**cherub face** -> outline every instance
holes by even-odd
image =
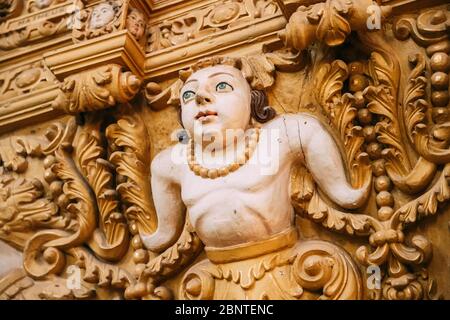
[[[92,13],[91,19],[90,22],[90,28],[93,29],[97,29],[102,27],[106,25],[113,20],[115,15],[114,10],[111,4],[105,3],[101,3],[95,7]]]
[[[185,128],[193,136],[194,130],[201,126],[201,131],[204,137],[221,135],[225,138],[228,129],[235,130],[245,130],[250,120],[251,104],[251,88],[240,70],[230,66],[224,65],[219,65],[199,70],[191,75],[181,90],[180,94],[182,113],[182,121]]]
[[[53,0],[35,0],[35,2],[36,6],[40,9],[46,8],[50,6],[52,4]]]
[[[130,33],[139,41],[144,35],[145,31],[145,27],[146,23],[143,14],[137,10],[133,9],[129,14],[127,18],[127,28]]]

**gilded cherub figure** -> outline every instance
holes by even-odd
[[[347,180],[342,160],[337,145],[323,124],[312,116],[305,113],[276,115],[266,104],[261,91],[253,91],[240,69],[240,59],[222,58],[209,58],[194,65],[192,75],[186,80],[180,92],[181,108],[181,122],[191,138],[189,143],[179,143],[163,151],[154,158],[151,168],[152,174],[151,182],[158,219],[158,229],[152,234],[141,234],[142,241],[148,249],[159,252],[169,247],[178,239],[185,223],[185,211],[191,224],[204,244],[206,253],[215,266],[230,263],[246,263],[256,256],[261,256],[294,245],[297,240],[294,210],[290,202],[290,173],[294,165],[300,163],[306,166],[323,192],[334,202],[344,208],[352,209],[360,207],[366,200],[369,186],[354,190]],[[236,133],[230,138],[229,131]]]

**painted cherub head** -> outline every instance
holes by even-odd
[[[106,3],[101,3],[94,7],[93,11],[92,12],[89,24],[89,28],[92,29],[99,29],[109,24],[114,18],[116,13],[116,9],[112,3],[104,2]]]
[[[48,7],[52,4],[54,0],[35,0],[35,4],[38,9],[43,9]]]
[[[126,24],[127,29],[134,37],[138,41],[144,36],[146,23],[144,15],[142,12],[134,8],[131,8],[129,13],[127,17]]]
[[[275,111],[268,106],[267,98],[264,91],[253,90],[249,82],[251,76],[245,69],[241,59],[222,57],[213,57],[200,60],[188,70],[180,72],[180,77],[184,82],[180,92],[181,113],[180,118],[183,127],[193,135],[195,126],[201,125],[203,134],[212,135],[219,133],[224,134],[227,129],[236,130],[240,129],[244,130],[248,128],[252,120],[259,122],[267,122],[276,116]]]

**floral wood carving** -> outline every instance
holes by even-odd
[[[49,199],[45,198],[44,188],[42,182],[37,179],[31,180],[26,180],[22,178],[16,180],[12,175],[2,175],[0,182],[1,188],[0,223],[0,237],[16,247],[23,249],[25,245],[26,237],[26,233],[31,230],[36,230],[44,228],[55,228],[57,229],[66,227],[67,220],[58,214],[59,210],[58,206]]]
[[[26,11],[31,13],[55,6],[62,3],[66,2],[66,0],[28,0],[26,6]]]
[[[70,114],[76,114],[82,112],[98,110],[109,108],[119,103],[123,103],[129,101],[135,96],[139,89],[141,84],[141,80],[130,72],[124,72],[119,65],[107,65],[67,77],[61,86],[62,94],[60,94],[54,104],[55,108],[61,109]]]
[[[156,25],[149,25],[149,31],[150,35],[147,47],[147,52],[154,52],[166,48],[179,45],[194,39],[198,39],[211,34],[230,28],[236,27],[253,19],[259,19],[274,15],[279,11],[276,1],[266,0],[228,0],[224,1],[220,1],[204,8],[191,12],[173,20],[165,21]]]
[[[75,157],[78,161],[78,165],[96,197],[99,216],[99,228],[94,232],[93,237],[89,242],[90,247],[97,255],[106,260],[111,261],[119,260],[124,256],[128,249],[128,227],[125,218],[120,211],[118,198],[118,194],[114,189],[113,176],[114,170],[114,166],[105,159],[106,152],[102,146],[101,137],[97,135],[100,131],[99,125],[102,123],[94,120],[94,122],[86,123],[80,135],[75,152]]]
[[[448,27],[450,19],[450,12],[443,10],[429,10],[414,18],[399,19],[394,26],[395,35],[401,40],[405,40],[410,36],[420,45],[426,48],[427,57],[419,54],[415,57],[411,57],[411,63],[416,65],[412,80],[416,87],[412,87],[413,100],[410,106],[410,113],[417,114],[410,126],[410,134],[419,154],[431,162],[442,164],[448,163],[450,159],[448,121],[449,120],[447,107],[449,102],[448,77],[450,66],[448,51],[450,44],[448,37]],[[427,123],[423,121],[427,109],[431,109],[433,123]],[[432,69],[432,76],[427,79],[423,74],[427,65]],[[426,84],[431,81],[431,90],[430,99],[426,100]]]
[[[357,268],[345,252],[329,243],[321,241],[306,241],[290,249],[265,255],[251,260],[232,262],[216,265],[207,260],[204,260],[190,269],[184,276],[180,288],[180,298],[188,300],[221,300],[225,297],[236,299],[261,299],[265,300],[278,299],[311,299],[330,300],[361,299],[362,286]]]
[[[147,136],[145,124],[128,106],[119,117],[118,121],[107,128],[106,134],[114,151],[110,157],[110,161],[115,165],[118,176],[118,180],[117,191],[126,207],[125,213],[130,223],[130,228],[136,232],[153,232],[157,226],[157,220],[155,216],[151,194],[151,190],[148,182],[150,178],[150,163],[148,157],[150,150],[150,144]],[[139,141],[135,140],[136,135],[143,138]]]
[[[159,224],[153,201],[150,170],[153,138],[147,112],[136,97],[142,81],[116,64],[106,65],[67,77],[61,87],[61,93],[54,105],[70,115],[62,121],[51,124],[43,136],[27,134],[0,140],[0,239],[24,252],[24,271],[14,271],[0,281],[0,299],[71,299],[102,298],[101,290],[118,299],[219,299],[223,298],[288,299],[436,299],[439,285],[429,274],[428,265],[437,251],[416,226],[426,225],[428,217],[440,215],[450,200],[448,89],[449,57],[448,10],[439,8],[393,20],[392,30],[395,38],[386,36],[387,25],[381,30],[369,32],[363,28],[368,13],[362,8],[366,3],[348,0],[329,0],[296,10],[281,36],[286,46],[281,49],[264,48],[263,52],[235,59],[251,88],[266,91],[270,105],[275,104],[278,112],[298,110],[311,112],[327,124],[340,148],[348,180],[354,188],[365,188],[369,201],[356,210],[346,210],[331,201],[318,186],[306,167],[298,166],[291,174],[291,202],[300,218],[309,219],[320,227],[366,244],[349,254],[341,247],[325,241],[305,239],[282,250],[276,250],[244,261],[214,262],[188,219],[180,236],[170,247],[159,253],[144,247],[141,235],[154,233]],[[278,13],[273,1],[223,1],[153,27],[150,51],[163,49]],[[3,73],[0,79],[0,94],[4,100],[31,93],[56,82],[44,66],[38,63]],[[168,105],[180,107],[180,88],[198,65],[180,73],[180,80],[160,84],[149,81],[143,93],[152,112],[165,112]],[[88,31],[94,8],[89,6],[79,41],[96,37],[121,29],[124,16],[117,15],[105,25]],[[381,288],[367,289],[360,273],[367,265],[381,267]],[[81,290],[64,289],[64,284],[74,266],[81,270]],[[281,89],[299,97],[299,105],[286,108],[276,94]],[[406,57],[395,53],[404,45],[412,53]],[[29,2],[28,13],[38,9],[37,0]],[[42,167],[42,176],[31,177],[34,167]],[[209,60],[212,64],[229,60],[221,57]],[[49,6],[57,6],[60,1],[54,0]]]
[[[57,81],[48,69],[46,69],[42,62],[37,62],[30,65],[25,65],[15,69],[6,71],[0,74],[0,98],[3,102],[9,99],[41,89],[49,86],[57,84]]]
[[[39,41],[60,35],[70,31],[70,27],[73,23],[73,19],[72,15],[76,9],[71,2],[65,1],[53,0],[61,5],[55,10],[46,7],[38,11],[31,10],[28,14],[25,14],[10,20],[5,23],[0,25],[0,50],[9,51],[27,45],[33,44]],[[28,1],[26,5],[32,5],[34,1]],[[38,1],[44,3],[44,0]],[[22,1],[13,1],[17,3]]]
[[[0,23],[4,20],[12,18],[20,14],[22,10],[23,6],[23,0],[1,0],[0,3]]]
[[[319,89],[316,95],[324,113],[338,132],[344,133],[342,139],[345,146],[348,139],[358,141],[354,148],[343,148],[371,163],[371,169],[363,166],[361,172],[373,172],[378,217],[346,213],[328,205],[316,190],[307,170],[299,168],[293,178],[293,202],[299,213],[331,230],[348,234],[369,237],[370,247],[360,247],[356,253],[359,261],[366,266],[374,265],[386,267],[386,275],[382,282],[382,289],[373,293],[372,298],[399,299],[417,299],[434,298],[431,288],[435,285],[434,280],[429,278],[425,267],[432,257],[432,244],[422,235],[414,235],[408,243],[405,238],[406,227],[416,223],[423,218],[439,213],[441,207],[449,198],[446,130],[448,101],[442,91],[448,85],[447,74],[450,67],[446,50],[449,46],[446,23],[449,12],[444,10],[430,10],[414,18],[399,19],[393,27],[397,37],[403,41],[411,35],[419,45],[426,46],[428,57],[418,53],[409,57],[409,70],[403,71],[393,50],[380,34],[359,32],[359,41],[370,48],[370,58],[365,61],[344,62],[337,60],[320,64],[316,85]],[[292,17],[285,33],[280,34],[285,43],[301,51],[314,39],[320,39],[330,46],[342,43],[349,34],[347,27],[352,25],[350,3],[337,19],[337,32],[326,35],[320,32],[320,27],[310,14],[316,12],[318,18],[325,14],[337,14],[331,0],[314,8],[300,8]],[[398,203],[392,192],[394,188],[410,196],[411,201]],[[297,32],[302,25],[305,20],[313,32],[307,32],[307,36]],[[401,72],[408,73],[407,82],[403,86],[400,81]],[[345,117],[340,116],[342,105],[348,105]],[[341,125],[348,118],[353,130]],[[429,65],[434,73],[429,78],[426,71]],[[354,174],[356,167],[348,168],[352,178]],[[416,150],[416,156],[412,158],[409,148]],[[349,93],[341,94],[343,87],[348,87]],[[306,20],[299,19],[308,12],[309,16]],[[427,89],[430,83],[432,88],[430,96]],[[303,188],[298,190],[299,183]],[[341,19],[347,15],[346,21]]]

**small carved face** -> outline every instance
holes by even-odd
[[[114,9],[112,5],[107,3],[101,3],[94,8],[89,25],[91,29],[96,29],[101,28],[105,26],[113,20],[115,15]]]
[[[127,28],[130,33],[135,37],[135,39],[139,41],[144,35],[145,31],[145,26],[146,24],[144,16],[141,12],[135,9],[132,9],[127,18]]]
[[[181,90],[180,95],[182,110],[182,121],[185,128],[193,135],[194,133],[194,128],[201,126],[201,131],[204,137],[213,136],[221,134],[225,137],[227,129],[236,130],[245,130],[250,120],[251,104],[251,88],[241,71],[233,67],[226,65],[218,65],[200,70],[191,75]]]
[[[36,6],[40,9],[46,8],[50,6],[52,4],[53,0],[35,0],[35,2]]]

